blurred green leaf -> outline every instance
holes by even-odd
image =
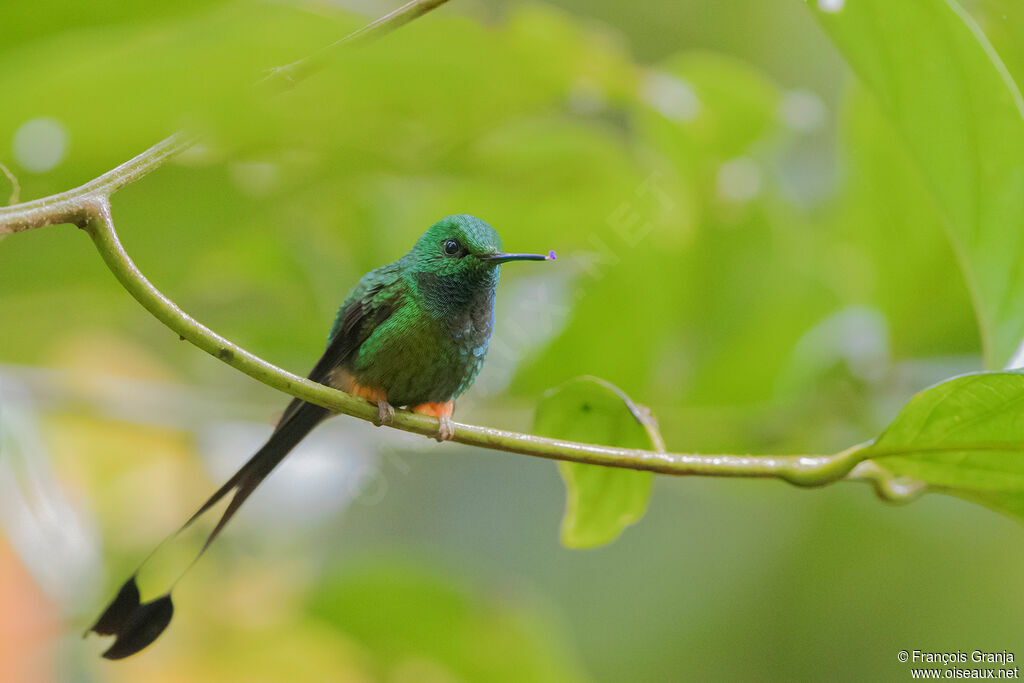
[[[840,268],[844,282],[858,300],[882,311],[890,330],[893,355],[898,359],[955,354],[977,354],[980,347],[970,297],[962,277],[957,276],[958,263],[949,239],[943,234],[943,220],[898,134],[865,87],[855,83],[846,94],[841,117],[841,132],[844,151],[846,187],[837,219],[844,246]],[[922,315],[922,291],[928,291],[927,315]],[[941,306],[928,303],[941,300]],[[854,278],[852,271],[863,276]]]
[[[489,370],[504,362],[517,374],[511,392],[478,390],[465,403],[471,421],[527,429],[533,397],[571,377],[595,372],[657,408],[665,437],[700,452],[820,452],[876,436],[915,389],[975,366],[980,346],[969,297],[943,225],[951,220],[891,108],[870,93],[891,76],[896,100],[920,95],[903,72],[931,63],[936,71],[920,79],[955,95],[974,74],[971,54],[910,54],[923,41],[946,40],[928,23],[908,23],[873,81],[845,91],[844,65],[811,12],[792,0],[656,3],[554,0],[575,13],[530,3],[453,3],[374,44],[338,51],[323,70],[273,98],[249,87],[266,69],[309,53],[399,2],[344,4],[305,0],[43,1],[6,4],[1,18],[0,159],[18,175],[26,199],[67,189],[126,159],[181,125],[207,132],[206,144],[113,198],[120,235],[143,271],[188,312],[268,359],[303,373],[318,355],[338,302],[363,272],[399,257],[428,224],[453,211],[473,212],[497,226],[510,250],[559,250],[554,270],[509,269],[503,276]],[[543,524],[561,504],[559,486],[544,469],[452,451],[436,460],[410,441],[412,474],[388,456],[371,492],[326,539],[301,524],[284,550],[243,523],[200,566],[178,598],[193,627],[173,629],[158,649],[113,668],[100,665],[93,641],[56,644],[64,668],[49,678],[148,681],[304,680],[477,681],[829,679],[839,669],[871,681],[906,675],[894,658],[863,656],[918,637],[949,650],[1021,633],[1022,596],[1011,590],[1024,558],[1016,526],[950,494],[1024,518],[1024,497],[1014,488],[966,488],[960,469],[988,451],[946,464],[932,452],[877,457],[891,477],[932,476],[939,492],[897,514],[841,486],[811,497],[755,481],[664,480],[665,494],[641,530],[597,553],[559,552]],[[64,482],[90,500],[104,530],[108,577],[123,576],[211,483],[195,452],[209,423],[238,415],[266,421],[283,398],[181,342],[123,293],[81,230],[56,226],[0,241],[0,371],[32,378],[48,417],[43,434]],[[1024,83],[1024,4],[1019,0],[970,0],[969,8],[1019,83]],[[16,131],[36,117],[56,118],[68,133],[65,160],[48,172],[30,173],[12,152]],[[183,410],[177,386],[141,385],[129,412],[118,409],[93,373],[176,383],[217,401],[223,411]],[[325,576],[327,562],[349,560],[381,545],[427,552],[442,570],[384,561]],[[844,11],[882,17],[944,7],[942,0],[887,3],[847,0]],[[966,128],[951,126],[929,152],[955,165]],[[861,52],[896,42],[885,26],[850,38]],[[824,595],[838,632],[819,629]],[[952,116],[934,101],[920,105],[931,118]],[[155,375],[134,358],[141,348],[160,369]],[[696,520],[682,545],[679,520]]]
[[[1003,512],[1024,521],[1024,419],[1020,408],[1024,401],[1024,373],[1004,372],[969,375],[950,380],[917,394],[875,442],[867,448],[867,456],[892,475],[924,481],[934,490],[958,496]]]
[[[640,120],[663,152],[674,151],[692,162],[709,157],[720,160],[747,153],[752,145],[774,133],[780,94],[778,87],[759,70],[738,60],[707,52],[690,52],[673,56],[648,75],[641,94],[643,104]]]
[[[222,0],[182,0],[172,3],[154,3],[147,0],[95,0],[85,3],[74,0],[41,0],[31,3],[5,3],[4,10],[3,40],[0,46],[0,54],[22,44],[37,40],[44,35],[54,35],[68,32],[69,39],[84,28],[143,22],[147,23],[192,14],[199,10],[212,6],[222,4]]]
[[[268,125],[264,91],[253,86],[268,70],[308,54],[312,45],[323,45],[346,33],[355,24],[347,13],[332,12],[320,17],[283,3],[240,2],[220,5],[193,16],[147,22],[139,16],[136,23],[93,26],[89,23],[2,52],[5,68],[0,74],[0,91],[19,94],[6,100],[0,111],[0,131],[14,131],[26,121],[40,117],[54,118],[66,132],[68,156],[90,164],[86,176],[60,179],[65,186],[80,183],[126,160],[125,148],[133,155],[180,128],[213,133],[215,141],[251,142],[256,129],[265,136],[281,131]],[[0,158],[13,158],[12,138],[0,137]],[[88,47],[69,52],[71,46]],[[14,171],[20,170],[15,157]]]
[[[568,381],[547,393],[537,407],[533,432],[543,436],[621,447],[665,450],[654,419],[645,408],[634,403],[617,387],[597,378],[583,377]],[[646,511],[651,490],[653,475],[648,472],[639,472],[564,462],[558,462],[558,468],[566,484],[567,500],[562,526],[562,542],[566,547],[585,548],[599,546],[615,540],[626,527],[642,518]]]
[[[638,71],[636,91],[627,109],[633,145],[644,151],[648,169],[632,187],[611,185],[570,209],[576,215],[585,210],[597,219],[581,221],[567,215],[566,228],[577,235],[576,255],[589,257],[574,284],[575,305],[560,335],[520,371],[514,389],[532,394],[572,376],[594,373],[676,415],[663,429],[686,434],[690,444],[700,431],[680,424],[679,416],[686,406],[763,405],[775,399],[774,386],[793,348],[805,331],[837,307],[837,283],[847,284],[850,279],[807,253],[828,254],[835,236],[780,195],[777,180],[778,155],[789,139],[778,112],[784,93],[761,69],[709,51],[676,54],[655,68]],[[700,443],[701,448],[742,448],[743,431],[732,424],[724,430],[724,443]],[[608,349],[629,349],[629,353],[608,353]],[[589,187],[565,189],[576,195]]]
[[[1024,82],[1024,41],[1020,40],[1024,32],[1024,4],[1017,0],[972,0],[968,6],[972,15],[978,22],[988,39],[992,42],[1001,58],[1018,84]]]
[[[818,17],[853,68],[876,97],[905,140],[943,217],[958,252],[974,299],[988,368],[999,368],[1008,362],[1024,338],[1024,310],[1018,304],[1024,297],[1024,169],[1024,104],[1019,89],[982,32],[953,0],[862,0],[847,3],[839,12],[816,10]]]
[[[377,674],[374,680],[445,681],[475,681],[501,683],[531,681],[556,683],[583,680],[577,666],[543,608],[520,590],[472,591],[457,573],[440,573],[399,558],[382,557],[349,569],[339,575],[330,575],[312,592],[310,614],[351,636],[367,650]]]

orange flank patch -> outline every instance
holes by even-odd
[[[382,390],[360,385],[353,380],[345,391],[351,395],[368,401],[375,404],[379,401],[386,401],[386,393]]]
[[[355,397],[360,398],[372,403],[376,403],[379,401],[386,401],[386,394],[384,390],[361,385],[349,373],[342,370],[334,372],[329,376],[329,383],[333,386]]]
[[[441,403],[431,402],[420,404],[411,408],[412,412],[435,417],[440,419],[443,418],[451,418],[454,410],[455,401],[449,401]]]

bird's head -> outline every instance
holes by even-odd
[[[431,226],[419,239],[408,256],[412,261],[416,271],[433,275],[449,283],[469,287],[477,284],[496,280],[497,268],[500,264],[516,260],[526,260],[541,261],[554,259],[554,252],[544,255],[537,254],[505,253],[500,236],[489,224],[478,218],[465,214],[447,216]]]

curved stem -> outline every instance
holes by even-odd
[[[0,235],[56,224],[73,223],[87,231],[104,261],[125,289],[164,325],[203,350],[270,387],[333,411],[370,421],[377,419],[377,406],[284,370],[246,351],[193,319],[149,282],[127,254],[117,236],[108,199],[115,191],[141,178],[193,144],[197,138],[180,132],[163,140],[127,162],[73,190],[37,200],[0,208]],[[560,440],[490,428],[455,423],[453,440],[464,444],[551,459],[676,475],[777,478],[799,486],[819,486],[843,479],[868,456],[868,450],[859,445],[833,455],[801,456],[705,455],[629,449]],[[268,78],[290,82],[305,74],[328,51],[338,45],[378,37],[443,4],[447,0],[413,0],[397,10],[303,60],[275,70]],[[433,437],[438,432],[438,419],[398,410],[392,427]]]
[[[464,444],[552,459],[669,474],[732,477],[774,477],[802,486],[822,485],[842,478],[861,460],[859,447],[828,456],[771,456],[682,454],[595,445],[541,437],[491,428],[455,423],[453,440]],[[123,248],[116,234],[108,202],[102,201],[94,205],[95,214],[85,227],[107,265],[127,291],[158,319],[182,338],[257,380],[281,391],[336,412],[371,421],[377,419],[378,409],[373,404],[286,371],[241,348],[190,317],[146,279]],[[431,436],[438,432],[438,419],[398,410],[392,426],[400,430]]]
[[[892,474],[871,460],[862,460],[847,476],[848,481],[858,481],[870,484],[879,498],[887,502],[901,504],[912,502],[933,488],[927,482],[907,477],[900,477]],[[871,455],[878,457],[878,453],[872,451]]]

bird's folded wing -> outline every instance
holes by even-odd
[[[340,308],[330,334],[328,344],[323,354],[308,375],[308,379],[324,384],[333,371],[340,366],[355,352],[377,327],[385,321],[400,304],[403,292],[399,271],[394,263],[369,272],[354,288]],[[304,401],[296,398],[291,402],[282,415],[276,427],[280,428],[298,409]]]

